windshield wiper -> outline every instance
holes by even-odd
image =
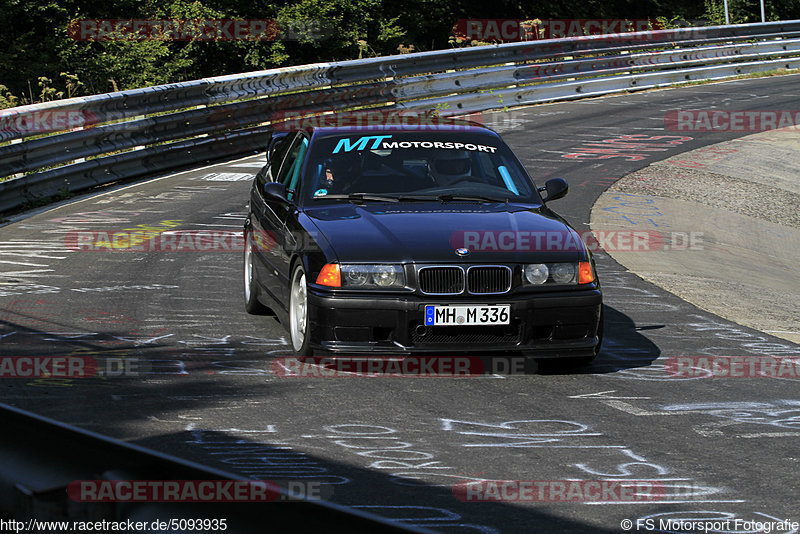
[[[361,201],[366,200],[388,202],[399,202],[400,198],[396,197],[360,192],[345,194],[338,194],[322,195],[314,198],[314,200],[321,199],[333,199],[340,200]]]
[[[478,195],[466,195],[442,194],[440,195],[403,195],[395,197],[392,197],[404,202],[409,201],[419,201],[426,202],[437,201],[441,202],[456,201],[472,201],[508,203],[508,199],[501,199]]]
[[[444,202],[451,201],[479,201],[492,202],[507,203],[509,199],[500,199],[479,195],[467,195],[447,194],[443,194],[436,197],[436,199]]]
[[[438,201],[442,202],[457,201],[471,201],[507,203],[508,199],[500,199],[492,197],[477,195],[460,195],[452,194],[430,195],[401,195],[397,196],[383,195],[361,192],[346,194],[333,194],[314,197],[314,200],[321,199],[328,199],[358,201],[368,200],[372,201],[393,202],[422,201]]]

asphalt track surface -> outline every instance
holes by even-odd
[[[91,430],[258,479],[304,482],[332,501],[443,532],[621,532],[622,520],[667,519],[800,520],[797,502],[800,420],[797,378],[670,378],[663,367],[667,358],[679,356],[799,356],[798,345],[728,322],[693,306],[627,272],[604,253],[595,254],[605,297],[606,336],[603,349],[593,366],[574,373],[499,374],[470,378],[281,378],[270,372],[273,359],[289,355],[285,332],[272,318],[246,315],[242,300],[242,258],[240,252],[73,252],[64,247],[65,236],[75,230],[121,230],[146,225],[162,230],[239,230],[245,217],[250,183],[263,154],[108,190],[0,227],[0,350],[4,356],[90,356],[106,367],[127,359],[148,370],[141,376],[64,379],[2,379],[0,401]],[[654,91],[513,110],[492,120],[538,182],[561,176],[570,183],[570,195],[551,206],[580,230],[588,229],[590,209],[597,197],[615,180],[662,158],[741,136],[747,132],[665,132],[663,116],[673,109],[797,109],[797,75]],[[479,480],[650,480],[665,489],[657,501],[618,502],[610,496],[601,502],[464,502],[454,496],[453,484]],[[636,158],[578,159],[566,157],[613,138],[634,146],[622,151]],[[663,150],[639,150],[635,143],[663,143]]]

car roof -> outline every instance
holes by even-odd
[[[426,132],[442,132],[452,133],[457,132],[487,135],[494,137],[500,137],[495,131],[484,125],[473,121],[440,119],[416,124],[378,124],[331,126],[327,125],[321,126],[305,123],[302,128],[290,128],[292,132],[304,131],[315,137],[334,135],[363,134],[367,133],[372,134],[391,133]]]

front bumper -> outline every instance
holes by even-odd
[[[594,356],[599,341],[598,330],[602,305],[602,295],[600,289],[590,289],[465,298],[425,297],[414,294],[403,295],[369,294],[349,295],[324,293],[308,287],[308,316],[310,323],[310,341],[312,348],[340,354],[349,353],[398,354],[452,352],[464,353],[519,352],[539,358]],[[425,304],[511,304],[511,324],[502,326],[447,326],[425,327],[423,322]]]

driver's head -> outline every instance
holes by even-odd
[[[325,159],[323,166],[322,175],[320,179],[322,186],[332,186],[335,184],[340,187],[347,183],[352,182],[357,168],[358,156],[353,154],[344,154],[333,158]]]
[[[441,185],[447,185],[456,181],[459,179],[470,176],[471,170],[471,162],[469,154],[465,151],[451,151],[437,156],[432,163],[432,172],[437,181]]]

